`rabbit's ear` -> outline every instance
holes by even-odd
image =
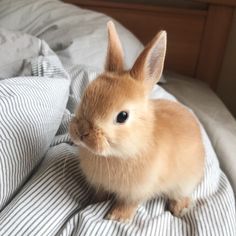
[[[159,81],[160,78],[162,74],[164,63],[165,56],[166,52],[167,37],[165,31],[160,31],[154,38],[145,48],[139,56],[135,62],[131,70],[130,71],[131,76],[135,79],[138,80],[143,80],[152,86]]]
[[[120,40],[117,33],[114,25],[112,21],[110,21],[107,23],[108,33],[108,45],[106,61],[105,68],[106,71],[115,72],[123,71],[123,51]]]

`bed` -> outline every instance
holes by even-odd
[[[236,189],[235,161],[236,145],[236,121],[220,100],[209,87],[215,88],[217,81],[216,73],[221,61],[217,56],[221,55],[226,41],[225,35],[229,28],[234,1],[229,1],[222,6],[220,0],[214,0],[214,4],[199,10],[187,10],[164,7],[156,9],[165,16],[175,16],[176,12],[181,16],[192,18],[197,17],[202,27],[198,32],[203,38],[201,45],[196,44],[198,40],[191,41],[191,37],[196,37],[196,31],[188,37],[189,44],[183,43],[193,49],[192,53],[180,55],[175,49],[176,38],[180,39],[174,28],[170,28],[170,51],[167,58],[166,70],[160,84],[155,87],[150,96],[157,98],[177,99],[195,112],[202,125],[202,133],[206,150],[205,178],[193,194],[197,206],[182,218],[173,217],[165,208],[166,199],[158,197],[140,206],[134,220],[128,224],[103,220],[104,216],[111,205],[112,201],[90,204],[91,194],[79,169],[79,155],[68,134],[68,125],[85,86],[102,71],[105,58],[107,42],[106,23],[110,17],[97,12],[86,10],[55,0],[25,0],[17,1],[1,0],[0,5],[0,151],[0,235],[205,235],[236,235],[235,193]],[[130,9],[125,13],[124,5],[116,3],[112,4],[106,1],[71,1],[75,4],[101,10],[122,22],[126,27],[114,20],[127,56],[126,61],[127,67],[131,66],[137,56],[144,46],[127,28],[131,30],[139,37],[138,31],[132,30],[132,24],[127,19],[125,23],[114,15],[114,8],[121,7],[123,14],[130,14]],[[209,36],[207,28],[210,23],[214,24],[216,30],[224,35],[216,43],[217,50],[210,50],[207,59],[203,49],[209,48]],[[219,27],[211,19],[213,13],[220,14],[218,7],[223,7],[227,20],[223,28]],[[210,59],[213,64],[206,73],[205,63]],[[139,5],[134,5],[137,12],[142,10]],[[147,14],[151,9],[144,8]],[[141,40],[145,43],[148,37]]]

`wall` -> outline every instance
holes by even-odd
[[[230,35],[228,44],[227,46],[223,64],[222,69],[220,74],[220,78],[217,90],[217,94],[218,94],[229,109],[233,114],[236,118],[236,9],[235,9],[233,22]]]

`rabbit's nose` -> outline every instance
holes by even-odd
[[[80,139],[83,141],[85,137],[87,137],[89,134],[89,132],[84,132],[86,133],[80,134]]]
[[[80,140],[83,141],[85,137],[86,138],[89,134],[90,128],[89,122],[88,124],[88,121],[84,120],[81,120],[81,122],[79,122],[78,128]]]

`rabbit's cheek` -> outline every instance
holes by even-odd
[[[80,137],[78,129],[78,125],[76,119],[72,119],[72,120],[69,126],[69,132],[70,136],[74,143],[78,145],[80,142]]]

